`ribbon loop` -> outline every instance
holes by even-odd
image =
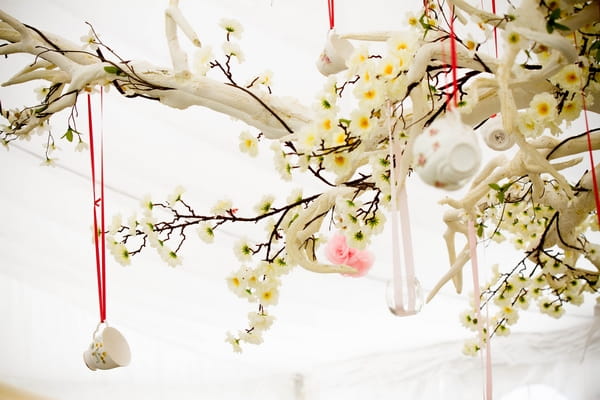
[[[399,316],[407,316],[416,314],[421,308],[422,302],[416,303],[422,295],[419,284],[415,276],[414,267],[414,260],[408,206],[408,199],[405,183],[398,187],[397,186],[399,172],[397,168],[402,154],[401,146],[397,142],[393,134],[393,128],[391,122],[393,111],[390,103],[388,100],[388,131],[390,166],[391,203],[392,207],[391,217],[392,235],[393,278],[391,302],[388,306],[393,314]],[[404,262],[401,261],[400,252],[400,243],[402,248]]]
[[[92,112],[91,95],[87,94],[88,123],[90,146],[91,176],[92,180],[93,204],[93,215],[94,237],[95,252],[98,292],[100,316],[100,323],[104,323],[106,319],[106,262],[105,231],[104,168],[103,145],[103,133],[101,130],[100,145],[100,196],[98,197],[96,191],[96,164],[94,146],[93,119]],[[100,225],[98,222],[97,206],[100,208]],[[101,96],[101,102],[103,101]]]
[[[476,315],[480,342],[481,348],[485,347],[485,355],[481,357],[484,368],[484,400],[492,400],[492,392],[493,383],[491,353],[491,347],[489,329],[487,321],[484,323],[481,316],[481,301],[480,303],[481,291],[479,281],[477,247],[477,240],[475,230],[475,224],[470,218],[467,222],[467,237],[469,246],[472,270],[474,301],[474,307],[476,311]]]

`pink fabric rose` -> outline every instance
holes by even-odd
[[[374,256],[369,250],[359,250],[348,246],[344,235],[340,234],[335,234],[327,244],[325,250],[328,260],[332,263],[346,265],[355,268],[358,272],[350,274],[346,276],[359,277],[364,276],[372,266],[374,261]]]

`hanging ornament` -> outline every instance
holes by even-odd
[[[131,355],[129,346],[123,335],[115,328],[109,326],[106,321],[98,324],[92,336],[92,341],[89,347],[84,353],[84,361],[87,367],[93,371],[99,369],[103,370],[126,366],[130,363]],[[100,330],[101,325],[105,326]]]
[[[334,30],[330,30],[327,34],[327,36],[324,48],[316,63],[318,69],[324,76],[328,76],[344,70],[348,68],[346,63],[354,50],[353,45],[346,39],[342,39]]]
[[[430,185],[448,190],[456,190],[462,187],[478,171],[481,161],[481,153],[476,136],[472,128],[462,122],[458,112],[454,109],[447,112],[445,116],[437,119],[428,127],[424,131],[420,136],[415,139],[413,153],[415,158],[413,161],[415,169],[424,182]]]
[[[423,305],[423,294],[421,286],[415,274],[412,237],[409,214],[407,190],[405,184],[397,184],[400,176],[399,165],[404,153],[403,149],[394,135],[392,121],[393,109],[388,99],[387,106],[387,122],[389,145],[389,154],[391,166],[390,174],[391,196],[392,256],[393,264],[392,279],[386,286],[386,297],[388,308],[395,316],[409,316],[418,313]]]
[[[130,361],[130,352],[128,344],[123,335],[116,329],[108,326],[106,319],[106,259],[105,236],[105,205],[104,180],[103,133],[101,129],[100,154],[100,198],[96,194],[96,169],[94,149],[94,139],[91,97],[88,93],[87,99],[89,139],[90,143],[91,174],[93,190],[93,218],[95,251],[100,320],[92,336],[92,342],[83,355],[84,361],[87,367],[92,370],[113,368],[128,365]],[[101,115],[103,112],[103,96],[101,90]],[[100,225],[98,221],[98,215],[97,208],[100,208]],[[105,326],[100,332],[101,325]]]
[[[497,116],[491,118],[483,125],[482,134],[484,140],[488,147],[496,151],[502,151],[507,150],[515,144],[513,136],[508,133],[504,128],[502,118]]]
[[[321,53],[316,62],[317,68],[325,77],[342,71],[348,68],[347,65],[347,61],[350,57],[354,49],[353,45],[346,39],[341,38],[335,31],[335,23],[334,0],[328,0],[329,26],[323,51]]]
[[[424,302],[424,296],[422,287],[418,279],[414,278],[413,282],[410,284],[406,280],[402,280],[404,287],[402,291],[398,292],[393,280],[388,281],[386,287],[386,300],[389,311],[396,316],[408,316],[416,314],[422,309]]]

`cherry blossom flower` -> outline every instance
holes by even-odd
[[[238,259],[243,262],[245,261],[249,261],[251,258],[253,254],[252,246],[247,240],[243,239],[241,239],[235,244],[234,248],[234,252]]]
[[[582,74],[581,69],[578,65],[574,64],[569,64],[563,68],[555,75],[550,79],[551,82],[557,84],[563,89],[573,92],[577,92],[581,90],[582,78]]]
[[[92,51],[96,51],[98,48],[98,43],[96,39],[95,35],[91,27],[87,34],[80,37],[80,41],[83,42],[84,46],[82,47],[86,48],[89,47]]]
[[[226,215],[232,208],[232,203],[229,199],[224,199],[219,201],[211,208],[210,212],[215,215]]]
[[[530,109],[536,121],[549,121],[554,120],[557,116],[557,102],[555,98],[551,94],[544,92],[535,95],[530,103]]]
[[[240,47],[237,43],[228,42],[224,42],[222,46],[223,52],[224,50],[225,55],[237,58],[237,59],[239,63],[243,63],[245,61],[245,57]]]
[[[181,197],[185,190],[181,185],[178,185],[174,190],[174,192],[168,197],[167,201],[171,206],[175,204],[177,202],[181,200]]]
[[[203,242],[207,243],[213,243],[214,241],[214,232],[212,226],[207,222],[205,222],[200,224],[197,230],[198,235]]]
[[[239,148],[241,152],[249,154],[252,157],[256,157],[258,154],[258,142],[257,138],[247,131],[242,131],[239,136],[240,143],[239,144]]]
[[[222,18],[219,24],[227,33],[228,37],[232,36],[238,39],[241,39],[241,35],[243,32],[243,28],[240,22],[234,19]]]
[[[210,70],[210,62],[214,57],[211,46],[204,46],[195,50],[192,67],[194,73],[203,76]]]
[[[231,345],[235,353],[241,353],[242,349],[240,345],[240,340],[239,338],[235,338],[231,333],[227,333],[227,335],[225,341]]]

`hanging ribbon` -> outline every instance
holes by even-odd
[[[497,26],[494,26],[493,31],[494,37],[495,53],[495,57],[498,58],[498,41],[497,30]],[[492,0],[492,10],[493,14],[496,14],[496,4],[495,0]]]
[[[485,347],[485,353],[482,360],[484,367],[485,376],[484,381],[484,399],[488,400],[492,400],[492,374],[491,347],[488,322],[483,323],[481,315],[481,309],[480,295],[481,291],[479,283],[478,263],[477,252],[477,241],[474,224],[473,220],[468,220],[468,225],[467,232],[472,270],[474,298],[474,306],[476,313],[480,344]]]
[[[416,287],[417,283],[414,270],[414,258],[412,250],[412,236],[410,226],[406,185],[398,189],[396,185],[398,174],[397,168],[402,152],[393,134],[393,128],[391,123],[392,109],[388,100],[388,131],[389,141],[390,175],[392,215],[392,240],[393,272],[393,304],[389,304],[391,311],[398,316],[412,315],[418,312]],[[402,240],[402,246],[404,257],[404,264],[400,259],[399,238],[401,234]],[[398,219],[400,223],[400,233],[398,225]]]
[[[328,0],[328,6],[329,20],[330,30],[334,29],[335,23],[335,17],[334,4],[334,0]]]
[[[449,98],[449,102],[453,99],[453,103],[452,105],[454,108],[458,107],[458,100],[457,67],[457,62],[456,39],[454,29],[454,6],[451,7],[449,26],[450,30],[450,44],[451,62],[452,84],[452,92]],[[451,108],[451,106],[449,103],[449,108]]]
[[[597,222],[600,227],[600,194],[599,194],[597,178],[595,168],[595,164],[593,154],[593,150],[590,130],[587,110],[585,98],[584,94],[582,92],[582,102],[584,114],[585,127],[587,134],[588,153],[589,153],[591,175],[592,175],[593,186],[593,190],[597,215]]]
[[[93,191],[93,215],[95,252],[99,303],[100,317],[100,323],[106,320],[106,260],[105,236],[104,177],[103,138],[103,133],[101,128],[100,147],[100,197],[98,198],[96,194],[96,171],[94,145],[93,122],[91,100],[91,95],[88,93],[87,98],[89,139],[90,143],[91,171]],[[100,228],[98,225],[98,216],[97,207],[100,207]],[[103,96],[101,91],[101,115],[103,112]]]

